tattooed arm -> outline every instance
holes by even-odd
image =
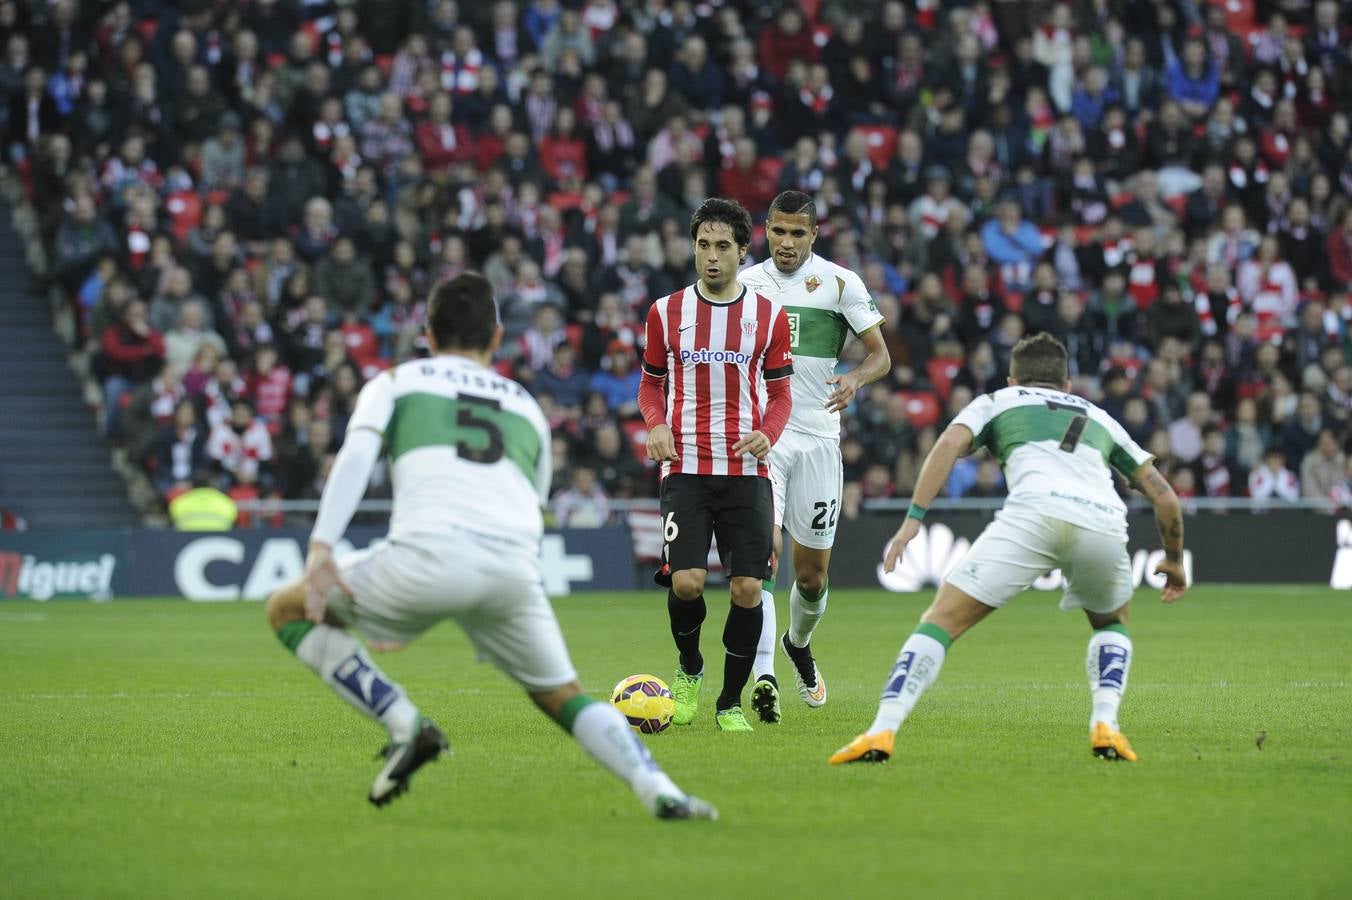
[[[1157,525],[1166,556],[1155,569],[1156,574],[1165,575],[1166,583],[1162,591],[1162,601],[1171,603],[1182,597],[1188,586],[1183,564],[1183,544],[1184,532],[1181,503],[1173,489],[1152,463],[1147,463],[1138,469],[1133,479],[1134,486],[1144,494],[1154,507]]]

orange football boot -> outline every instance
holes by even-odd
[[[1093,727],[1091,735],[1091,749],[1096,756],[1110,760],[1120,760],[1135,762],[1138,758],[1124,734],[1114,730],[1106,722],[1096,722]]]
[[[893,750],[895,735],[894,731],[882,731],[872,734],[861,734],[844,747],[835,752],[828,760],[829,764],[836,765],[857,762],[883,763],[889,760]]]

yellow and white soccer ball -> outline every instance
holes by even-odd
[[[622,679],[612,691],[611,702],[625,717],[632,729],[641,733],[650,734],[659,733],[670,726],[674,711],[674,700],[668,686],[661,678],[648,674],[635,674]]]

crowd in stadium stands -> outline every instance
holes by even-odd
[[[497,290],[508,336],[499,365],[534,391],[554,426],[555,516],[576,525],[606,521],[611,499],[653,495],[656,477],[642,461],[635,344],[650,300],[695,281],[686,223],[695,204],[714,193],[742,201],[759,221],[777,191],[797,188],[817,198],[821,254],[860,273],[885,315],[893,375],[864,391],[843,421],[847,516],[866,498],[908,495],[937,430],[975,394],[1003,384],[1013,343],[1042,329],[1068,344],[1074,388],[1102,404],[1153,454],[1183,497],[1348,498],[1352,467],[1352,201],[1352,71],[1347,50],[1352,7],[1346,0],[1077,0],[1070,2],[563,0],[242,0],[0,1],[0,135],[40,221],[51,277],[73,308],[103,392],[105,429],[168,497],[204,470],[238,497],[315,498],[364,380],[422,349],[419,325],[429,285],[470,267],[485,272]],[[973,459],[954,474],[950,496],[1000,496],[1003,476],[992,459]]]

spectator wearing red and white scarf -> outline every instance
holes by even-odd
[[[1075,36],[1072,14],[1068,3],[1058,3],[1052,8],[1043,25],[1033,32],[1033,58],[1050,72],[1050,92],[1058,107],[1064,110],[1069,109],[1074,80],[1072,53]]]
[[[1300,499],[1300,486],[1297,476],[1285,466],[1280,448],[1274,446],[1266,452],[1262,464],[1254,468],[1249,475],[1249,496],[1255,500],[1264,500],[1275,499],[1287,501],[1295,501]]]
[[[216,363],[211,378],[206,381],[201,393],[201,397],[208,426],[213,427],[229,419],[233,405],[237,400],[248,399],[248,389],[247,382],[239,373],[237,364],[231,358],[221,358]]]
[[[1201,333],[1206,337],[1216,336],[1224,338],[1244,308],[1240,293],[1230,282],[1230,270],[1221,266],[1213,266],[1207,270],[1206,290],[1197,292],[1194,300]]]
[[[1258,246],[1259,238],[1257,232],[1247,227],[1247,220],[1243,208],[1236,204],[1231,204],[1220,213],[1220,229],[1208,239],[1206,260],[1209,266],[1221,266],[1233,272],[1253,255]]]
[[[551,304],[546,304],[539,307],[535,312],[532,325],[525,330],[519,339],[519,352],[522,359],[531,369],[539,371],[549,364],[553,357],[554,349],[568,339],[558,307]]]
[[[1280,337],[1293,321],[1298,300],[1298,286],[1295,274],[1290,265],[1278,257],[1278,244],[1275,237],[1267,236],[1262,239],[1256,257],[1242,263],[1239,269],[1236,284],[1245,307],[1255,313],[1258,321],[1258,337],[1260,341]]]
[[[614,0],[588,0],[582,11],[582,23],[588,30],[593,40],[598,40],[606,32],[612,29],[618,21],[619,15],[619,9]]]
[[[133,134],[125,139],[118,154],[110,157],[104,165],[100,174],[100,183],[109,195],[117,196],[128,186],[139,183],[158,190],[163,184],[164,180],[155,161],[147,157],[145,141],[139,134]]]
[[[255,417],[253,407],[247,399],[238,399],[232,404],[230,416],[212,427],[207,443],[207,454],[233,482],[247,481],[251,483],[258,480],[263,465],[270,462],[274,456],[272,439],[263,421]]]
[[[966,207],[957,199],[950,194],[951,175],[944,166],[938,164],[929,166],[925,173],[926,187],[925,193],[912,202],[908,213],[913,227],[918,228],[926,241],[931,240],[941,232],[952,215],[966,215]]]
[[[1267,27],[1256,30],[1249,37],[1252,59],[1255,64],[1272,65],[1279,61],[1288,38],[1288,28],[1285,16],[1279,12],[1274,12],[1269,20]]]
[[[467,95],[477,90],[479,82],[479,72],[485,64],[484,53],[475,45],[475,36],[473,30],[467,27],[461,27],[456,30],[451,47],[442,53],[440,59],[440,80],[442,89],[458,95]]]

